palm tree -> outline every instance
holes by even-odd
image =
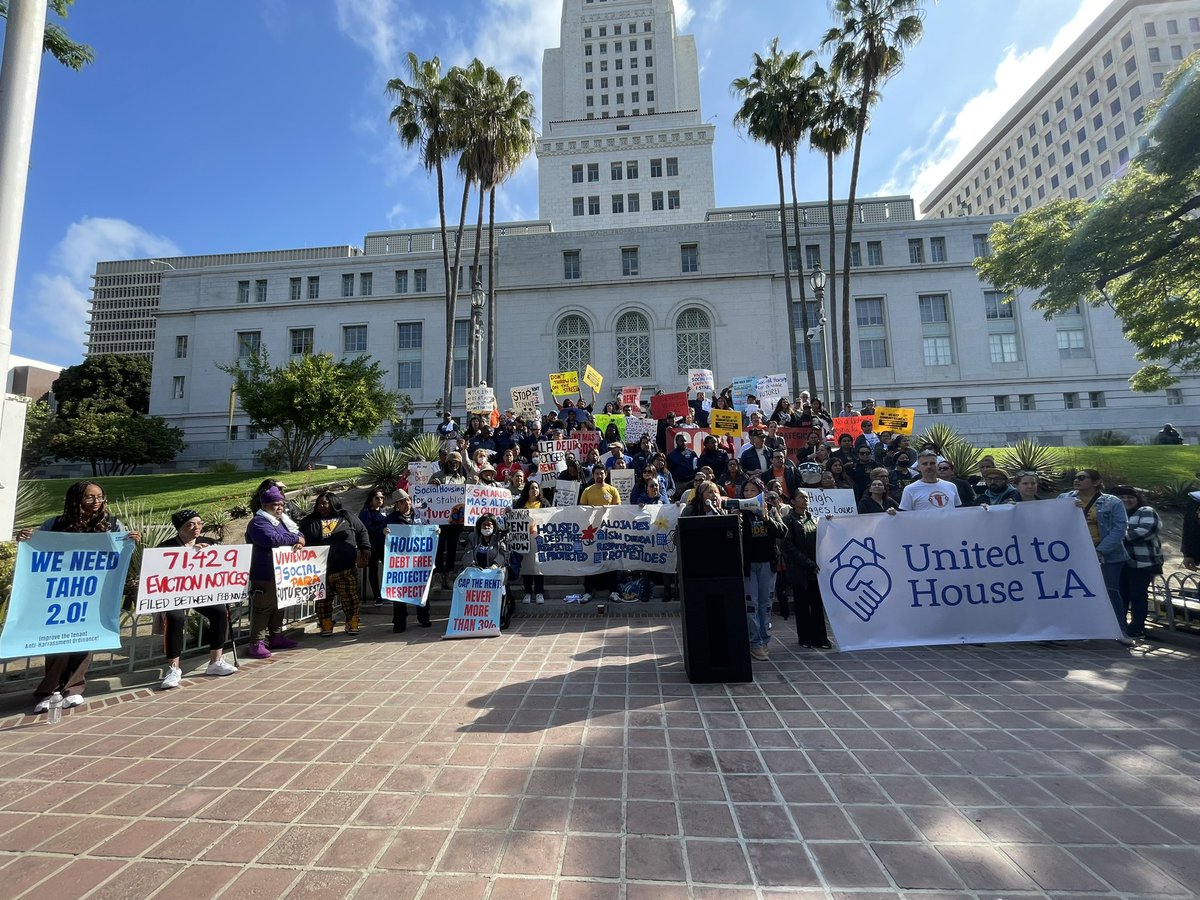
[[[828,291],[831,362],[834,398],[826,398],[826,403],[834,410],[840,409],[843,401],[836,291],[836,239],[834,213],[834,160],[849,147],[850,135],[856,131],[858,109],[849,100],[843,85],[832,73],[818,65],[814,67],[813,76],[817,83],[817,106],[809,140],[811,146],[825,154],[827,165],[827,216],[829,235]],[[844,296],[843,302],[849,304],[848,296]]]
[[[843,397],[852,397],[852,382],[849,292],[851,243],[862,145],[869,107],[878,100],[878,88],[902,67],[904,49],[915,44],[923,34],[923,11],[918,0],[834,0],[834,12],[842,18],[842,25],[829,29],[822,42],[823,47],[833,47],[832,70],[834,76],[853,86],[858,107],[851,175],[847,204],[842,276],[842,333]]]
[[[798,78],[802,76],[802,61],[798,53],[783,54],[779,48],[779,38],[771,41],[767,58],[757,53],[753,55],[753,67],[750,75],[737,78],[731,84],[731,93],[742,98],[742,103],[734,117],[734,125],[745,128],[752,139],[765,143],[773,149],[776,163],[783,262],[785,279],[786,329],[791,369],[791,382],[794,395],[801,389],[794,345],[794,323],[785,191],[782,160],[785,153],[793,153],[802,131],[792,122],[794,111],[791,100],[796,91]],[[810,390],[815,393],[815,374],[812,358],[806,306],[800,305],[801,325],[806,351],[806,367]]]

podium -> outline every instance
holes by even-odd
[[[677,572],[680,589],[685,670],[691,683],[736,683],[753,681],[749,643],[742,561],[741,525],[740,516],[732,514],[713,516],[685,516],[678,520]]]

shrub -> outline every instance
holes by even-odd
[[[382,490],[389,494],[394,490],[400,478],[406,473],[408,460],[403,452],[391,446],[378,446],[369,451],[363,459],[361,465],[365,477],[371,490]]]
[[[214,463],[209,470],[214,474],[232,474],[239,471],[238,465],[234,462],[226,460]]]
[[[980,460],[984,454],[983,450],[964,440],[960,440],[946,445],[940,454],[952,463],[960,477],[969,478],[977,469]]]
[[[405,466],[410,461],[438,461],[442,441],[437,434],[421,434],[410,440],[402,449]]]
[[[1082,441],[1087,446],[1126,446],[1131,444],[1131,440],[1128,436],[1112,430],[1105,430],[1083,436]]]
[[[272,438],[266,446],[254,452],[254,457],[266,472],[277,472],[291,470],[290,461],[286,449],[277,439]]]
[[[36,510],[45,509],[47,493],[43,485],[27,473],[23,473],[19,477],[15,501],[14,520],[14,529],[31,528],[41,524]]]
[[[919,452],[929,448],[944,456],[947,447],[956,443],[966,443],[965,439],[960,436],[952,427],[941,422],[935,422],[928,429],[913,440],[912,445]]]
[[[1165,484],[1157,485],[1151,488],[1147,495],[1148,503],[1158,509],[1167,510],[1182,510],[1186,508],[1189,493],[1200,488],[1200,484],[1193,480],[1176,480]]]
[[[1044,490],[1051,491],[1058,489],[1066,457],[1060,448],[1046,446],[1036,441],[1026,439],[1018,441],[1011,447],[998,453],[997,465],[1006,471],[1012,478],[1018,472],[1033,472],[1037,474],[1040,487]]]
[[[202,533],[215,535],[218,542],[224,541],[226,530],[233,518],[230,511],[222,509],[213,503],[203,510],[201,514],[202,522]]]

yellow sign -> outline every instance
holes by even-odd
[[[709,415],[709,432],[714,435],[738,437],[743,433],[742,412],[734,410],[712,409]]]
[[[565,396],[579,393],[579,379],[577,371],[549,373],[549,380],[551,392],[554,396]]]
[[[915,408],[891,408],[877,407],[874,414],[874,428],[875,432],[890,431],[896,434],[912,434],[915,412]]]
[[[594,393],[599,393],[603,382],[603,376],[589,364],[586,367],[583,379],[584,384],[590,388]]]

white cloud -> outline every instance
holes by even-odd
[[[98,261],[181,255],[175,242],[120,219],[86,217],[69,226],[65,235],[50,253],[49,270],[33,274],[31,296],[25,304],[26,321],[39,332],[28,336],[30,342],[61,353],[77,354],[84,341],[90,291],[90,280]]]
[[[948,130],[939,138],[932,138],[919,148],[910,147],[899,155],[888,180],[880,189],[881,194],[909,194],[919,203],[945,178],[954,167],[994,126],[1000,116],[1006,113],[1098,15],[1108,4],[1108,0],[1081,0],[1075,15],[1056,33],[1048,44],[1020,53],[1013,47],[1007,48],[1004,58],[995,69],[992,86],[969,99],[956,114]],[[913,158],[924,160],[911,166]],[[944,112],[937,125],[946,120]],[[935,136],[939,129],[930,129]]]
[[[691,0],[674,0],[676,27],[678,32],[683,32],[691,21],[695,14],[695,10],[692,7]],[[717,7],[722,6],[721,2],[717,2],[713,5]]]
[[[336,0],[337,25],[341,32],[367,51],[376,70],[371,77],[371,83],[377,91],[380,73],[387,79],[407,73],[404,57],[409,48],[400,44],[410,40],[425,29],[425,20],[414,12],[405,0]]]

